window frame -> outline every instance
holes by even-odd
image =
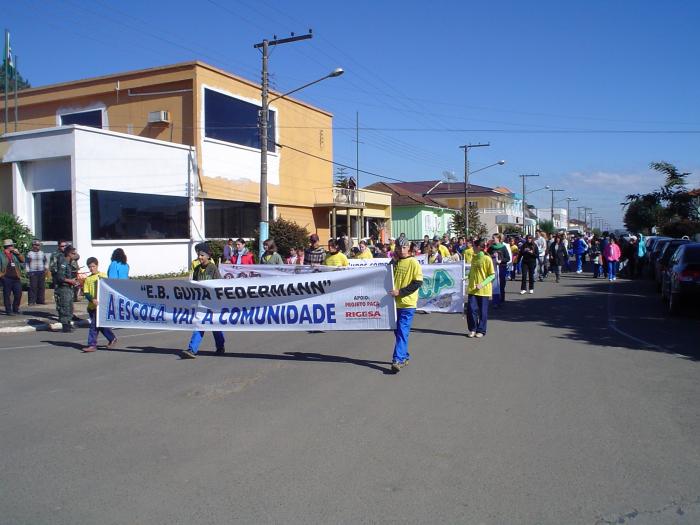
[[[59,110],[56,114],[57,126],[82,125],[88,127],[93,127],[96,129],[108,129],[107,114],[106,107],[102,106],[87,108],[82,109],[73,111],[63,110]],[[98,128],[96,127],[84,124],[63,124],[63,118],[64,116],[80,114],[85,113],[89,113],[96,112],[99,111],[101,116],[101,127]]]

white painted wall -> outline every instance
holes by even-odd
[[[77,126],[69,126],[55,129],[9,134],[2,141],[9,143],[2,162],[13,162],[13,202],[15,213],[33,227],[33,192],[52,189],[57,190],[73,189],[73,240],[84,262],[90,256],[97,257],[104,268],[108,265],[113,250],[121,246],[127,254],[132,275],[160,274],[180,271],[188,268],[193,256],[192,245],[200,240],[204,231],[202,203],[192,198],[190,202],[191,228],[193,239],[164,240],[160,239],[106,241],[93,241],[91,237],[90,189],[188,197],[188,177],[196,189],[196,172],[190,170],[190,147],[113,132]]]

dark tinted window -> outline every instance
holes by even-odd
[[[37,238],[44,240],[72,239],[72,200],[71,191],[54,191],[50,192],[34,193],[35,234]]]
[[[93,127],[102,128],[102,110],[93,110],[84,112],[74,113],[61,115],[61,125],[69,125],[73,124]]]
[[[91,190],[91,216],[92,236],[94,240],[131,239],[189,239],[188,218],[188,199],[183,197]]]
[[[260,205],[255,203],[208,199],[204,200],[205,221],[205,233],[208,238],[222,238],[253,237],[255,230],[259,227],[260,213]]]
[[[260,149],[259,126],[259,114],[260,106],[205,88],[205,136],[216,139],[254,148]],[[275,112],[270,111],[268,121],[268,151],[275,151]]]
[[[665,264],[667,264],[678,248],[680,246],[689,242],[688,241],[681,241],[670,241],[666,246],[661,256],[660,260]]]
[[[700,264],[700,245],[694,245],[692,246],[686,246],[684,250],[682,261],[687,264]]]

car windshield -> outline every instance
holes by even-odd
[[[668,243],[663,251],[660,259],[662,263],[668,263],[675,252],[680,245],[686,244],[689,242],[685,240],[673,240]]]
[[[692,246],[685,247],[683,259],[686,264],[700,264],[700,245],[696,245]]]

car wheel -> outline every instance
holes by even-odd
[[[676,293],[669,293],[668,310],[671,315],[675,315],[679,314],[680,310],[680,294]]]

